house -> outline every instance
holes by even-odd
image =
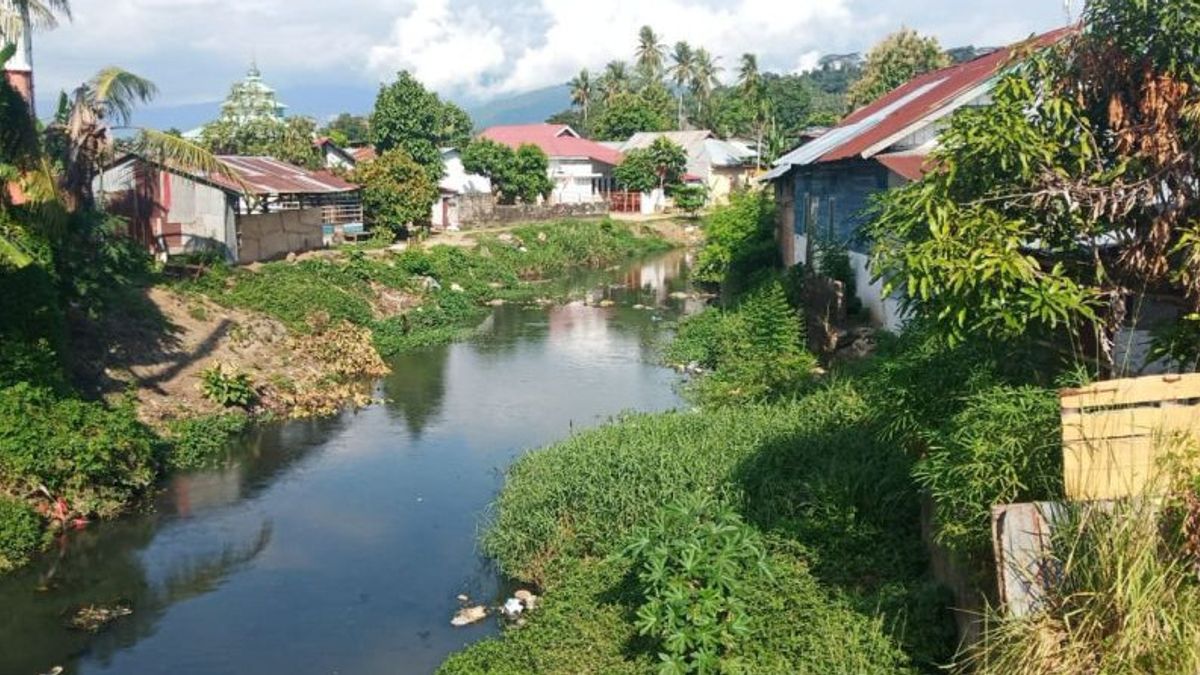
[[[1003,70],[1009,65],[1015,49],[1011,47],[992,52],[976,59],[919,76],[852,114],[834,128],[780,158],[763,178],[775,185],[781,255],[787,265],[806,262],[813,239],[846,244],[856,276],[855,292],[876,322],[895,331],[902,323],[896,299],[884,297],[881,284],[872,282],[867,268],[869,249],[860,232],[871,195],[918,180],[930,169],[927,156],[937,144],[939,134],[954,112],[966,107],[988,105],[991,91]],[[1061,29],[1032,39],[1033,44],[1048,45],[1065,36],[1071,29]]]
[[[696,182],[708,187],[710,203],[725,203],[730,193],[737,188],[749,185],[754,177],[755,151],[742,142],[720,139],[713,132],[706,130],[691,131],[639,132],[620,145],[621,152],[625,153],[631,150],[649,148],[658,138],[665,138],[684,149],[687,155],[686,173]]]
[[[439,184],[440,199],[433,205],[431,222],[434,227],[456,229],[466,220],[471,220],[472,216],[464,211],[473,210],[479,203],[493,201],[491,180],[484,176],[466,172],[462,160],[460,151],[456,148],[443,148],[441,152],[444,168],[444,176]],[[484,203],[483,208],[491,205]]]
[[[355,156],[351,150],[340,146],[327,137],[318,137],[313,141],[322,157],[325,169],[348,172],[353,170],[358,162]]]
[[[219,160],[239,179],[169,167],[130,153],[106,168],[95,180],[94,191],[109,212],[127,218],[129,234],[157,256],[216,251],[230,261],[245,263],[276,258],[290,253],[322,247],[327,237],[339,228],[361,228],[362,210],[358,187],[326,172],[314,172],[268,157],[220,156]]]
[[[551,203],[561,204],[602,202],[613,187],[612,170],[622,162],[622,154],[611,147],[583,138],[569,126],[558,124],[526,124],[528,125],[494,126],[483,131],[479,136],[516,149],[525,144],[532,144],[543,150],[549,159],[549,176],[555,184],[550,199]]]

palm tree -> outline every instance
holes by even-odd
[[[616,97],[629,91],[630,81],[627,65],[624,61],[612,61],[606,65],[604,73],[600,80],[600,90],[606,105],[611,104]]]
[[[756,54],[744,53],[740,60],[738,80],[738,87],[742,94],[750,99],[751,103],[756,103],[762,92],[762,78],[758,66]]]
[[[722,68],[716,64],[719,57],[715,58],[704,48],[697,48],[693,55],[694,64],[690,88],[697,102],[698,114],[702,114],[704,106],[709,101],[714,90],[719,84],[718,75]]]
[[[696,66],[695,53],[686,41],[680,41],[675,44],[672,59],[673,63],[670,71],[675,84],[678,97],[678,129],[684,129],[684,116],[683,105],[685,86],[694,80]]]
[[[583,114],[583,124],[585,132],[588,127],[588,119],[590,102],[593,95],[593,87],[589,72],[585,67],[578,75],[569,82],[571,101],[573,105],[580,106]]]
[[[647,84],[661,78],[664,64],[666,47],[652,28],[648,25],[642,27],[639,32],[638,43],[635,52],[637,66],[639,73]]]
[[[0,47],[10,44],[16,45],[21,53],[22,59],[19,63],[30,71],[29,92],[29,105],[33,109],[33,45],[32,34],[35,29],[54,29],[58,24],[58,14],[71,20],[71,10],[69,0],[0,0]]]
[[[91,208],[94,204],[92,182],[103,166],[113,155],[113,131],[134,131],[136,135],[131,143],[133,151],[160,165],[224,176],[242,185],[241,179],[207,150],[189,141],[161,131],[130,126],[130,119],[135,105],[149,101],[157,94],[157,87],[150,81],[118,67],[106,67],[75,89],[69,97],[65,97],[57,119],[47,130],[48,135],[62,151],[62,170],[61,183],[68,208],[72,210]]]

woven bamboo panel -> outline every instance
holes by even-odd
[[[1187,434],[1200,440],[1200,374],[1157,376],[1101,382],[1082,389],[1061,391],[1064,477],[1067,496],[1073,500],[1114,499],[1144,493],[1154,480],[1164,446]]]

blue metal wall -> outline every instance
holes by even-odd
[[[795,203],[795,228],[797,234],[806,235],[813,230],[820,241],[833,238],[848,245],[851,250],[866,253],[869,246],[859,232],[866,219],[865,212],[869,205],[869,197],[888,188],[888,170],[875,161],[848,161],[820,165],[797,167],[794,171]]]

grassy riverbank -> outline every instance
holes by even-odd
[[[105,263],[83,271],[73,281],[89,284],[89,296],[62,293],[52,260],[20,270],[0,270],[5,287],[25,286],[24,296],[7,295],[2,308],[11,310],[0,321],[0,531],[0,572],[20,565],[55,532],[117,514],[145,494],[166,471],[204,466],[227,459],[227,439],[258,417],[330,415],[344,406],[368,402],[363,380],[386,374],[385,358],[414,348],[458,338],[479,322],[492,302],[553,302],[555,290],[540,281],[563,276],[573,268],[606,267],[672,247],[649,229],[607,221],[550,223],[480,236],[474,247],[431,245],[398,252],[351,247],[243,269],[217,264],[169,281],[134,247],[97,229],[95,246]],[[71,332],[61,317],[73,314]]]
[[[935,672],[955,658],[954,599],[933,580],[921,528],[921,501],[932,500],[937,514],[935,537],[989,593],[988,512],[994,503],[1052,498],[1061,495],[1055,380],[1061,369],[1043,350],[1015,343],[948,346],[914,326],[903,339],[879,336],[878,354],[864,361],[839,361],[825,374],[803,347],[801,321],[794,306],[797,279],[745,261],[760,260],[770,230],[768,199],[747,195],[709,221],[717,235],[701,255],[705,276],[722,284],[727,305],[686,320],[665,355],[705,371],[685,388],[697,411],[631,416],[523,457],[510,471],[481,544],[506,573],[541,590],[544,599],[525,624],[456,654],[443,665],[442,673],[625,673],[664,672],[859,673]],[[714,498],[730,515],[680,527],[674,514],[687,513],[698,497]]]

